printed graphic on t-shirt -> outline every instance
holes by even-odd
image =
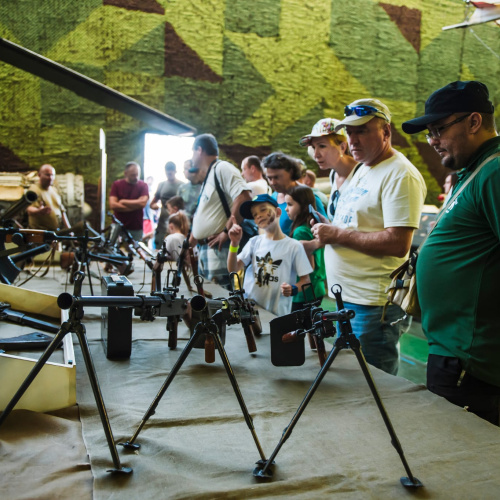
[[[258,269],[257,273],[254,273],[255,279],[255,283],[260,287],[269,286],[270,282],[279,282],[279,277],[275,273],[278,269],[282,262],[282,259],[274,261],[271,256],[270,252],[266,252],[268,253],[263,257],[256,256],[256,262]]]

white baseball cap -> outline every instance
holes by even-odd
[[[311,139],[317,137],[333,134],[345,135],[343,130],[336,132],[335,129],[341,122],[339,120],[331,118],[323,118],[316,123],[313,127],[311,133],[307,135],[302,137],[299,141],[300,146],[308,147],[311,143]]]
[[[345,118],[335,126],[335,130],[337,133],[344,127],[348,125],[353,126],[359,126],[365,124],[375,117],[383,118],[387,123],[391,123],[391,114],[387,106],[378,99],[359,99],[344,107]]]

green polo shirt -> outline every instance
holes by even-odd
[[[445,212],[421,249],[417,263],[417,289],[422,312],[422,328],[428,339],[430,354],[456,357],[461,360],[463,368],[479,379],[500,387],[500,158],[495,158],[483,167],[452,204],[444,208]],[[490,155],[500,150],[500,137],[496,137],[484,143],[472,157],[467,168],[459,172],[459,179],[454,189],[458,190],[474,170]]]

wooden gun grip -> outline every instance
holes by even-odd
[[[189,246],[191,247],[188,247],[188,254],[191,268],[192,268],[193,275],[195,276],[199,274],[198,265],[198,260],[195,256],[193,247]]]
[[[320,364],[320,366],[323,366],[327,358],[327,356],[324,342],[322,338],[317,338],[315,339],[316,343],[318,356]]]
[[[254,335],[250,324],[246,323],[242,325],[246,339],[249,353],[257,352],[257,348]]]
[[[282,336],[282,342],[285,343],[291,343],[300,341],[302,337],[303,331],[304,330],[296,330],[287,333]]]
[[[312,350],[317,349],[316,340],[315,336],[313,336],[309,331],[307,335],[308,337],[310,347]]]
[[[215,360],[215,343],[213,338],[211,334],[206,334],[205,339],[205,361],[208,363],[213,363]]]
[[[167,317],[168,344],[168,347],[172,350],[177,347],[178,331],[178,324],[179,318],[175,316]]]

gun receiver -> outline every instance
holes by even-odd
[[[231,292],[228,298],[214,299],[207,299],[202,294],[197,295],[191,299],[191,307],[195,313],[202,313],[202,321],[207,321],[211,315],[211,321],[214,321],[220,332],[224,325],[229,325],[241,323],[243,328],[249,352],[251,353],[257,351],[254,333],[261,334],[260,319],[258,316],[258,312],[254,307],[254,302],[244,297],[244,291],[241,287]],[[239,279],[236,273],[230,273],[231,279]],[[202,282],[199,276],[195,280],[202,288]]]

